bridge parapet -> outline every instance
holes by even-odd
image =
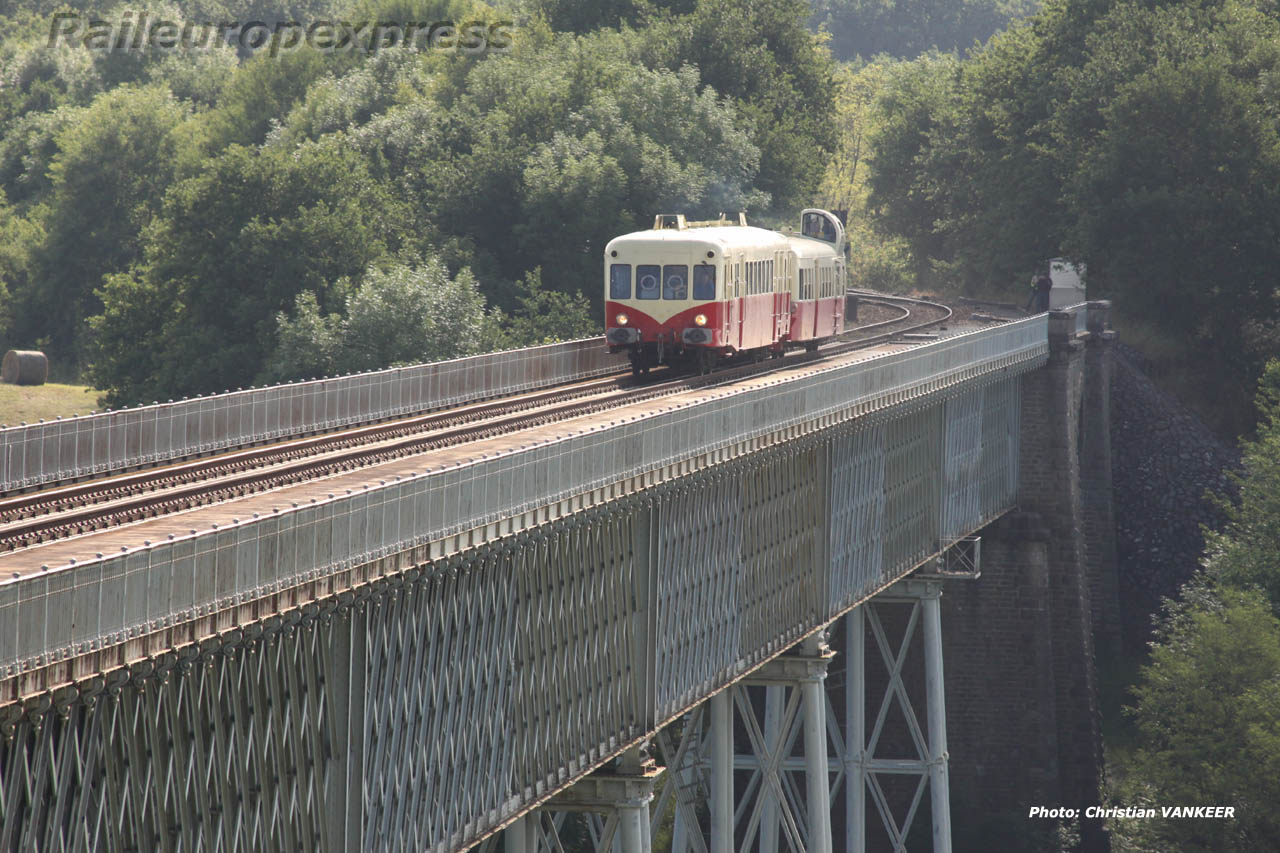
[[[613,372],[626,366],[626,357],[608,354],[602,337],[432,363],[226,393],[0,429],[0,493],[109,472],[439,409]]]

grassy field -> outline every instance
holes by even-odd
[[[40,419],[51,420],[59,416],[67,417],[76,414],[86,414],[98,408],[98,392],[85,386],[48,383],[42,386],[18,386],[0,383],[0,423],[12,426],[23,422],[34,423]]]

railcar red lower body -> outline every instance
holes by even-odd
[[[797,343],[827,339],[844,331],[844,297],[836,297],[811,300],[799,300],[792,303],[789,332],[789,340]]]
[[[635,301],[625,303],[606,301],[606,337],[612,351],[628,350],[634,367],[639,372],[662,363],[693,362],[701,369],[708,369],[721,357],[741,352],[782,352],[790,322],[789,295],[785,293],[764,293],[733,299],[700,303],[660,320]],[[654,309],[660,309],[664,303],[654,300]],[[619,315],[625,316],[626,324],[619,322]]]

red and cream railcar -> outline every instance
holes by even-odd
[[[721,358],[744,353],[757,357],[782,354],[790,345],[814,347],[824,339],[843,332],[844,281],[843,230],[837,218],[826,211],[805,210],[801,234],[783,233],[747,226],[742,215],[736,225],[724,220],[690,224],[681,216],[658,216],[652,230],[615,237],[605,249],[606,338],[612,351],[628,350],[634,371],[639,374],[660,363],[691,363],[706,372]]]
[[[839,219],[829,212],[815,209],[806,209],[802,214],[802,228],[799,234],[786,233],[797,271],[791,283],[791,319],[788,342],[802,344],[811,351],[825,340],[844,332],[845,288],[844,231]]]

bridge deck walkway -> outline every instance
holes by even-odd
[[[859,363],[919,346],[920,342],[884,344],[816,363],[807,362],[720,385],[647,400],[596,413],[431,451],[346,472],[249,495],[218,503],[52,542],[0,555],[0,577],[18,577],[91,559],[198,532],[229,527],[236,522],[352,492],[421,473],[465,465],[493,455],[623,421],[639,419],[674,406],[705,401],[790,380],[835,367]]]

